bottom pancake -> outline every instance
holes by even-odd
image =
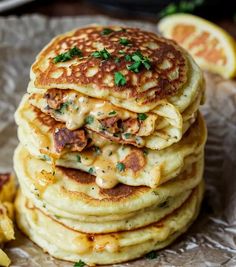
[[[135,230],[129,231],[114,232],[109,234],[87,234],[76,231],[61,223],[54,218],[47,215],[36,207],[19,192],[16,201],[16,215],[19,228],[33,241],[54,257],[65,260],[76,262],[81,260],[89,265],[100,264],[110,264],[122,262],[134,259],[140,257],[153,250],[160,249],[168,245],[176,239],[181,234],[187,230],[190,225],[197,216],[203,195],[203,182],[194,189],[186,201],[178,208],[160,220],[147,226]]]

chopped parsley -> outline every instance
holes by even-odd
[[[66,113],[65,112],[68,108],[70,104],[68,101],[66,102],[61,104],[60,108],[55,110],[55,112],[62,114]]]
[[[43,154],[42,159],[46,161],[50,161],[50,157],[48,155],[44,155]]]
[[[91,168],[89,168],[88,172],[91,174],[95,173],[94,172],[94,170],[91,166]]]
[[[143,149],[143,153],[146,157],[148,154],[148,150],[147,149]]]
[[[145,257],[149,259],[154,259],[158,257],[157,252],[156,251],[152,251],[148,253],[147,253]]]
[[[75,263],[74,266],[75,267],[84,267],[86,265],[83,261],[79,260],[81,261]]]
[[[114,61],[115,61],[116,64],[120,62],[121,61],[120,58],[116,57]]]
[[[90,115],[85,118],[85,123],[88,124],[92,124],[94,121],[94,117]]]
[[[127,66],[127,69],[137,73],[138,72],[139,72],[141,67],[143,66],[144,67],[148,70],[151,68],[151,64],[150,60],[146,57],[143,56],[140,51],[138,51],[134,52],[134,53],[130,55],[131,59],[134,63],[130,65]]]
[[[112,111],[107,114],[111,116],[116,115],[116,111]]]
[[[120,38],[119,43],[122,45],[126,46],[131,44],[131,42],[126,38]]]
[[[78,155],[75,157],[77,158],[77,162],[81,163],[81,157],[82,156]]]
[[[139,113],[138,115],[138,119],[142,121],[146,120],[146,119],[148,116],[144,113]]]
[[[140,71],[141,63],[142,65],[141,61],[136,61],[138,62],[135,62],[132,64],[128,66],[127,65],[128,70],[132,71],[136,73],[138,73]]]
[[[105,48],[102,50],[93,52],[91,55],[96,58],[102,58],[104,60],[108,60],[111,56],[111,55]]]
[[[120,86],[124,86],[126,84],[126,80],[125,76],[121,73],[119,72],[115,72],[114,77],[115,85]]]
[[[125,170],[125,165],[123,163],[119,162],[116,164],[116,168],[121,172]]]
[[[63,62],[70,60],[74,57],[76,56],[81,57],[82,57],[82,51],[76,47],[73,48],[68,51],[64,53],[60,54],[53,58],[53,61],[54,63]]]
[[[165,208],[169,207],[169,203],[167,199],[166,201],[163,202],[158,205],[159,208]]]
[[[101,154],[101,149],[99,147],[95,146],[94,147],[95,152],[97,155]]]
[[[126,56],[125,54],[125,60],[127,61],[131,61],[132,60],[131,55],[127,54]]]
[[[109,28],[104,28],[101,33],[103,35],[108,35],[113,32],[113,30]]]
[[[122,50],[119,50],[119,54],[124,54],[126,53]]]
[[[124,136],[127,140],[128,139],[131,137],[131,133],[125,133]]]

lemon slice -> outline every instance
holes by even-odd
[[[9,266],[11,261],[10,260],[6,254],[1,248],[0,251],[0,266],[7,266],[5,267]]]
[[[164,17],[158,24],[158,30],[163,36],[174,40],[191,54],[202,69],[208,70],[221,75],[226,78],[230,78],[236,75],[236,45],[235,41],[226,31],[214,24],[206,20],[193,15],[185,14],[177,14]]]

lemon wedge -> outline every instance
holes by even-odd
[[[236,45],[235,41],[226,31],[214,24],[206,20],[196,16],[187,14],[174,14],[161,19],[157,26],[159,31],[164,37],[175,40],[180,45],[188,51],[193,57],[202,69],[217,73],[226,78],[230,78],[236,76]]]
[[[1,248],[0,251],[0,266],[6,266],[6,267],[10,265],[11,261],[10,260],[6,254]]]

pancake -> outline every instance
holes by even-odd
[[[193,100],[190,106],[185,110],[181,114],[175,106],[165,101],[160,102],[150,113],[135,113],[115,106],[108,101],[93,98],[82,94],[73,90],[50,89],[46,91],[33,88],[30,83],[27,91],[32,93],[29,98],[29,103],[33,105],[45,113],[51,116],[56,120],[66,123],[66,129],[73,130],[83,127],[96,132],[108,139],[117,143],[130,144],[139,147],[145,147],[153,149],[162,149],[169,146],[174,143],[178,142],[182,137],[184,133],[194,121],[196,112],[203,98],[204,91],[200,90],[196,97]]]
[[[87,172],[93,172],[97,177],[96,181],[99,186],[105,188],[112,188],[119,182],[133,186],[146,185],[154,188],[163,183],[175,177],[186,168],[201,157],[206,139],[206,129],[205,124],[200,114],[198,115],[195,123],[186,133],[180,142],[160,151],[145,149],[139,149],[128,145],[122,146],[109,141],[98,134],[89,130],[85,130],[81,129],[73,131],[69,131],[64,124],[56,121],[52,118],[31,105],[27,101],[28,97],[26,96],[20,106],[15,116],[17,124],[19,125],[18,132],[18,136],[21,142],[29,151],[33,155],[38,158],[47,160],[52,163],[61,166],[72,168],[80,169]],[[65,129],[70,132],[68,135],[71,143],[66,145],[63,150],[58,151],[57,148],[59,137],[55,142],[55,133],[59,133],[58,129]],[[73,132],[84,131],[87,139],[81,142],[83,150],[81,152],[79,147],[78,151],[71,151],[69,144],[74,149],[71,136]],[[83,148],[84,142],[87,145]],[[65,135],[62,136],[66,141]]]
[[[26,197],[30,199],[39,206],[44,204],[50,213],[65,217],[77,219],[81,219],[81,216],[92,216],[92,220],[97,216],[109,216],[105,219],[110,220],[133,212],[137,212],[142,209],[158,205],[168,200],[168,198],[176,196],[193,188],[198,185],[202,178],[203,166],[203,157],[191,166],[172,181],[166,183],[154,189],[143,186],[128,186],[123,184],[119,184],[115,187],[111,189],[104,189],[97,186],[96,181],[96,177],[90,174],[78,170],[59,167],[54,168],[44,160],[39,160],[30,155],[26,149],[19,145],[15,152],[14,159],[14,166],[22,191]]]
[[[148,32],[133,28],[123,28],[114,26],[109,28],[110,33],[103,35],[104,27],[100,26],[90,26],[86,28],[76,29],[70,32],[60,35],[55,38],[40,52],[31,68],[31,79],[35,87],[46,90],[54,88],[61,89],[71,89],[92,97],[106,100],[119,107],[135,112],[140,113],[152,111],[162,101],[166,101],[174,106],[181,112],[188,107],[203,86],[203,77],[200,69],[186,52],[175,43],[171,41],[158,36],[154,33]],[[124,39],[129,43],[123,44]]]
[[[19,192],[16,202],[17,222],[19,227],[27,236],[46,251],[55,257],[65,260],[77,262],[81,260],[89,265],[100,264],[106,264],[119,263],[140,257],[153,250],[160,249],[166,246],[181,234],[186,231],[189,226],[197,216],[202,198],[203,192],[203,183],[194,190],[186,201],[180,207],[169,214],[161,220],[141,228],[135,230],[129,231],[116,232],[108,234],[85,234],[74,230],[69,227],[62,224],[53,218],[47,215],[37,208]]]

